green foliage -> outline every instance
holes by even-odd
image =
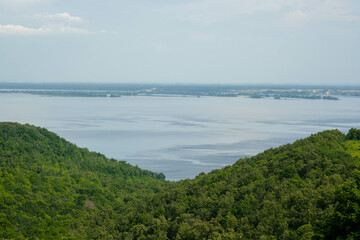
[[[360,129],[351,128],[348,133],[346,137],[346,140],[360,140]]]
[[[196,179],[180,181],[176,188],[157,194],[143,211],[155,218],[159,211],[167,220],[168,229],[167,238],[172,239],[302,239],[323,238],[326,234],[329,224],[326,219],[330,218],[334,212],[334,208],[339,201],[337,191],[338,186],[352,180],[356,174],[355,170],[359,168],[358,161],[349,154],[346,148],[345,135],[338,131],[326,131],[275,149],[270,149],[252,158],[241,159],[233,166],[214,171],[208,174],[200,174]]]
[[[166,182],[163,175],[140,169],[124,162],[108,159],[102,155],[77,147],[45,129],[13,123],[0,123],[0,239],[323,239],[358,239],[360,235],[360,184],[359,159],[355,153],[360,141],[349,139],[339,131],[326,131],[278,148],[270,149],[254,157],[241,159],[233,165],[207,174],[201,174],[194,179],[175,182]]]
[[[102,238],[106,236],[119,234],[114,224],[120,216],[123,210],[133,209],[133,202],[127,199],[134,199],[138,201],[159,191],[165,186],[164,175],[151,172],[130,165],[124,162],[108,159],[102,155],[77,147],[45,129],[13,123],[0,123],[0,239],[9,238],[15,239],[28,238],[55,239],[67,237],[80,238]]]
[[[335,210],[329,218],[328,223],[329,228],[327,233],[327,237],[333,239],[360,239],[360,171],[356,170],[354,173],[355,181],[347,182],[339,186],[336,191],[336,199]]]
[[[349,140],[345,143],[347,151],[354,157],[356,157],[360,158],[360,141],[356,140]]]

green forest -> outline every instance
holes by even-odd
[[[269,149],[253,157],[239,159],[235,164],[206,174],[201,172],[196,178],[174,182],[166,181],[163,174],[140,169],[125,162],[107,158],[99,153],[91,152],[85,148],[80,148],[46,129],[26,124],[10,123],[0,123],[0,239],[360,239],[360,130],[351,128],[347,135],[337,130],[325,131],[280,147]]]

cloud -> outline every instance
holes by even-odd
[[[40,33],[44,31],[42,28],[34,29],[36,28],[27,28],[23,26],[19,25],[16,25],[10,24],[8,25],[0,25],[0,34],[6,34],[15,35],[19,34],[26,35],[36,34]]]
[[[298,26],[302,25],[313,18],[309,13],[302,10],[294,10],[296,11],[292,11],[285,14],[284,21],[289,24],[291,25]]]
[[[84,22],[83,19],[77,16],[71,16],[69,13],[65,12],[63,13],[51,14],[45,13],[41,14],[37,14],[30,16],[26,16],[27,19],[36,19],[41,21],[42,23],[39,28],[29,27],[22,25],[11,24],[3,25],[0,24],[0,34],[7,35],[50,35],[73,34],[87,34],[106,33],[106,31],[98,31],[96,32],[87,30],[83,28],[73,27],[72,24],[76,23],[80,23]]]
[[[179,19],[186,21],[203,24],[207,24],[219,21],[222,21],[235,16],[245,16],[266,13],[274,13],[289,22],[295,22],[315,20],[328,21],[342,21],[351,22],[360,21],[360,9],[355,7],[356,2],[349,0],[264,0],[202,0],[197,2],[186,4],[181,7],[181,11],[183,14]],[[179,8],[174,9],[179,11]]]
[[[190,21],[198,23],[210,23],[223,20],[227,18],[239,15],[249,15],[254,14],[259,12],[278,11],[282,6],[281,2],[286,2],[282,0],[203,0],[201,1],[187,4],[183,6],[183,11],[189,13],[181,17],[182,20]]]
[[[36,19],[47,22],[51,21],[52,22],[60,22],[75,23],[79,23],[83,22],[83,19],[77,16],[72,16],[68,13],[66,12],[62,12],[64,13],[50,14],[46,13],[42,14],[37,14],[32,17],[35,19]]]
[[[308,13],[317,18],[320,19],[332,21],[336,21],[355,22],[360,20],[360,16],[359,12],[360,9],[356,9],[359,11],[357,13],[355,12],[355,8],[351,5],[349,1],[333,0],[322,0],[318,5],[314,6],[313,10],[308,10]]]
[[[10,24],[8,25],[0,25],[0,34],[11,35],[49,35],[70,34],[88,34],[95,33],[97,32],[92,32],[84,29],[76,28],[68,26],[58,25],[48,25],[42,26],[38,28],[31,28],[25,27],[21,25],[16,25]]]
[[[297,25],[301,25],[314,20],[326,21],[349,22],[360,22],[360,15],[354,12],[352,5],[348,1],[330,0],[319,0],[311,2],[306,2],[306,4],[295,6],[295,9],[292,10],[285,14],[284,19],[286,23]]]

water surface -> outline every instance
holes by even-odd
[[[109,157],[129,162],[142,168],[164,173],[169,181],[194,177],[201,172],[207,172],[233,163],[241,157],[254,155],[270,147],[275,147],[326,129],[338,129],[345,132],[351,127],[360,128],[360,98],[344,97],[337,101],[294,99],[284,100],[267,99],[206,97],[132,97],[108,98],[53,97],[18,94],[0,94],[0,121],[12,121],[31,124],[47,128],[81,147],[86,147],[90,150],[100,152]]]

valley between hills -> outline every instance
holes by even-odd
[[[0,125],[0,239],[360,239],[360,130],[352,129],[346,134],[336,130],[324,131],[279,147],[269,149],[253,157],[239,159],[234,165],[200,174],[195,178],[175,182],[167,181],[164,174],[141,169],[126,162],[108,158],[100,153],[92,152],[85,148],[80,148],[44,128],[3,121]]]

